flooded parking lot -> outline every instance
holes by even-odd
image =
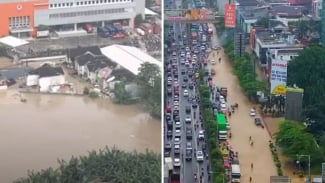
[[[21,103],[20,98],[17,92],[8,90],[7,92],[0,92],[0,143],[1,147],[0,166],[0,182],[10,182],[19,177],[27,175],[27,169],[33,169],[37,170],[57,165],[57,158],[69,159],[73,155],[83,155],[92,150],[103,148],[107,146],[111,147],[115,145],[120,148],[126,150],[135,150],[142,151],[149,149],[159,153],[161,149],[161,124],[159,120],[152,119],[147,113],[143,112],[139,106],[124,106],[112,104],[108,99],[99,99],[95,100],[85,97],[64,96],[54,95],[24,94],[24,98],[28,99],[26,103]]]

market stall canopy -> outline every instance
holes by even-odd
[[[145,8],[145,15],[158,15],[158,14],[147,8]]]
[[[29,42],[25,40],[21,39],[11,36],[5,36],[7,37],[0,38],[0,43],[1,43],[7,46],[14,48],[24,45],[28,44]]]

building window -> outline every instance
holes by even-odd
[[[53,8],[53,4],[50,4],[50,8]]]
[[[83,5],[83,2],[80,2],[81,5]]]
[[[76,5],[79,6],[79,2],[77,2]]]
[[[97,0],[96,3],[97,4],[100,2]]]
[[[54,4],[55,9],[57,6],[57,4]]]

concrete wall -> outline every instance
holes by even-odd
[[[64,75],[58,75],[60,76],[56,76],[40,78],[39,81],[40,91],[43,92],[47,92],[49,91],[49,87],[52,85],[61,85],[65,83],[65,79]]]
[[[34,17],[35,21],[35,26],[42,25],[40,24],[53,26],[54,25],[72,24],[77,23],[85,23],[85,16],[87,21],[87,22],[91,22],[108,21],[123,19],[130,19],[135,17],[137,9],[138,11],[142,7],[136,7],[136,2],[129,2],[131,3],[113,4],[107,4],[98,6],[82,6],[67,8],[58,8],[46,10],[39,10],[35,11]],[[124,7],[124,12],[112,13],[105,13],[89,14],[85,15],[79,13],[90,11],[95,11],[108,10],[119,9]],[[65,13],[70,13],[74,16],[65,17],[55,16],[58,14],[62,14]],[[144,6],[143,11],[144,13]]]

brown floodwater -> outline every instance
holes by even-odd
[[[23,95],[27,100],[26,104],[21,102],[17,92],[13,91],[0,92],[0,182],[3,183],[11,182],[17,178],[27,175],[27,169],[39,170],[52,166],[57,166],[57,158],[69,159],[73,155],[86,155],[88,151],[101,149],[106,146],[111,147],[115,145],[121,149],[129,151],[135,150],[140,151],[147,149],[157,152],[161,152],[161,125],[160,121],[152,118],[138,106],[129,106],[112,104],[108,99],[98,99],[94,100],[87,97],[64,96],[52,95],[26,94]]]

